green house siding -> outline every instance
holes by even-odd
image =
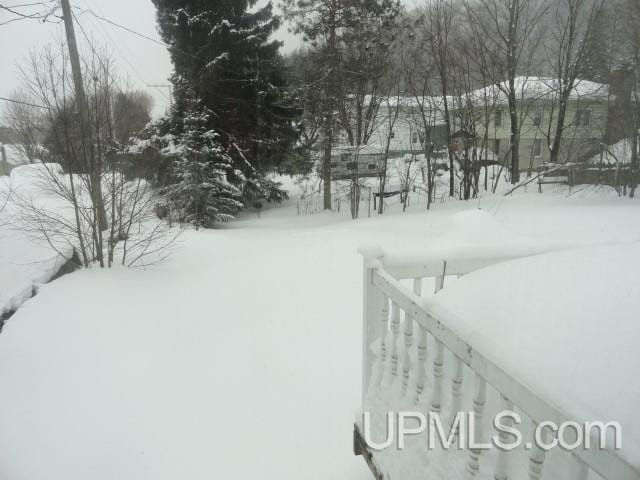
[[[583,99],[579,100],[571,100],[566,110],[565,124],[559,157],[559,162],[571,162],[583,160],[597,150],[598,146],[604,139],[608,118],[608,103],[604,101]],[[518,107],[518,115],[521,120],[519,157],[521,169],[535,168],[550,160],[550,144],[553,140],[557,123],[557,104],[543,100],[527,102],[524,112],[521,103]],[[508,150],[510,143],[510,118],[506,105],[494,108],[488,127],[489,148],[495,151],[495,146],[499,145],[499,152],[494,152],[503,156]],[[478,138],[484,138],[484,118],[479,115],[476,119],[476,129]],[[455,117],[455,111],[451,119],[455,129],[459,129],[460,119]]]

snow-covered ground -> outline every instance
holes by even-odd
[[[506,371],[563,411],[568,412],[579,422],[599,420],[618,421],[623,426],[624,442],[621,455],[638,468],[640,464],[640,418],[637,407],[640,397],[640,384],[630,380],[626,365],[638,365],[640,358],[636,341],[640,338],[638,280],[637,263],[640,258],[640,242],[636,239],[597,247],[581,248],[525,258],[484,269],[460,280],[437,295],[433,302],[455,315],[452,328],[494,363],[503,365]],[[510,292],[497,297],[494,292]]]
[[[0,176],[0,315],[15,310],[30,297],[35,286],[48,281],[71,256],[71,249],[62,245],[57,246],[58,251],[52,249],[50,244],[39,236],[26,232],[19,219],[19,207],[15,199],[17,195],[25,199],[32,199],[52,205],[57,201],[43,190],[38,165],[16,167],[9,176]]]
[[[25,155],[24,151],[20,146],[11,144],[4,144],[5,153],[7,162],[11,168],[13,167],[29,163],[28,157]]]
[[[225,228],[201,232],[186,231],[171,259],[150,269],[81,270],[42,287],[6,324],[0,338],[0,479],[173,479],[177,478],[364,479],[371,478],[363,460],[352,455],[352,421],[360,404],[362,284],[361,260],[356,249],[364,243],[378,242],[385,250],[399,252],[469,245],[499,236],[521,242],[577,246],[625,244],[637,265],[638,249],[627,245],[640,243],[640,209],[636,201],[618,197],[614,191],[586,189],[571,195],[561,187],[538,195],[534,186],[509,197],[494,196],[475,201],[436,203],[428,213],[417,193],[404,214],[395,196],[386,216],[368,218],[366,201],[361,220],[351,221],[346,204],[339,213],[298,215],[302,201],[295,195],[284,205],[266,209],[260,214],[248,212]],[[600,270],[592,273],[593,289],[606,280]],[[622,312],[632,317],[640,312]]]

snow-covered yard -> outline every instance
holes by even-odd
[[[43,190],[36,165],[16,168],[10,176],[0,176],[0,316],[16,309],[32,295],[34,287],[51,279],[72,253],[69,247],[58,245],[58,251],[53,250],[49,243],[40,236],[27,232],[19,220],[19,208],[15,199],[16,194],[24,198],[37,198],[41,200],[47,197]],[[43,201],[52,203],[50,198]]]
[[[561,189],[540,195],[531,190],[511,197],[491,197],[469,202],[437,203],[429,213],[415,200],[405,214],[393,205],[388,215],[350,221],[347,207],[339,214],[299,215],[296,195],[285,205],[265,210],[261,215],[246,213],[240,220],[217,230],[184,233],[172,258],[150,269],[82,270],[46,285],[8,321],[0,337],[0,479],[174,479],[178,478],[367,479],[371,476],[363,460],[352,455],[352,421],[360,404],[361,382],[362,262],[356,248],[374,241],[390,252],[421,251],[491,243],[498,238],[508,242],[560,247],[626,244],[630,263],[640,261],[638,248],[627,247],[640,241],[640,209],[636,202],[607,191],[587,191],[569,196]],[[591,281],[606,292],[608,280],[595,261]],[[11,256],[13,247],[1,239],[0,254]],[[3,275],[0,291],[12,282]],[[640,312],[623,312],[630,317]]]
[[[11,168],[29,163],[29,159],[22,148],[16,145],[10,144],[4,144],[3,146],[5,150],[6,159],[9,167]]]

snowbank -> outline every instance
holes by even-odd
[[[43,239],[39,239],[25,231],[19,220],[19,209],[14,200],[16,195],[36,201],[43,205],[53,206],[59,199],[53,198],[42,186],[42,164],[32,164],[14,168],[9,177],[0,177],[0,208],[5,205],[0,212],[0,315],[14,310],[31,297],[34,287],[51,279],[73,253],[69,246],[57,245],[57,252]]]
[[[602,163],[606,165],[624,165],[630,163],[633,150],[631,139],[624,139],[615,144],[608,146],[604,153],[602,160],[600,154],[596,155],[590,159],[588,163],[594,165],[600,165]]]
[[[7,160],[8,164],[13,167],[28,164],[29,161],[23,150],[19,146],[11,144],[4,144]]]
[[[640,297],[637,293],[637,267],[640,263],[640,241],[627,244],[559,252],[517,260],[481,270],[464,277],[435,296],[430,304],[435,308],[443,308],[453,313],[449,326],[485,356],[551,403],[579,421],[618,421],[623,427],[623,457],[640,468],[640,386],[629,369],[640,364],[640,351],[636,342],[640,336]]]
[[[425,249],[424,244],[417,247],[408,247],[399,252],[387,252],[384,259],[393,264],[400,264],[405,265],[436,262],[443,260],[457,260],[483,258],[522,257],[575,246],[575,241],[568,241],[550,238],[541,240],[519,234],[507,228],[492,215],[480,209],[463,211],[452,215],[446,233],[429,244],[429,248]]]

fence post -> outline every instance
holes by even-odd
[[[373,365],[370,346],[379,337],[385,333],[381,331],[380,315],[384,307],[384,295],[374,286],[373,281],[374,273],[377,268],[381,267],[383,254],[379,247],[375,247],[370,249],[359,251],[363,257],[363,291],[364,289],[363,318],[362,371],[362,411],[365,411],[365,402],[371,378],[372,365]]]

